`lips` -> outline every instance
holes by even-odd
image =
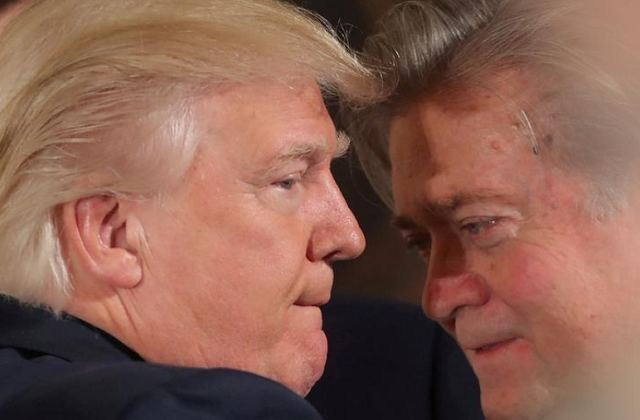
[[[465,338],[457,337],[460,345],[464,350],[475,352],[485,352],[490,351],[516,340],[517,337],[512,335],[501,335],[494,335],[482,337],[476,336],[472,338],[467,335]]]
[[[474,350],[477,352],[483,352],[488,351],[492,349],[498,345],[500,343],[493,343],[495,344],[491,344],[483,346]]]
[[[315,306],[319,307],[328,303],[330,299],[333,282],[333,275],[332,271],[330,276],[319,276],[307,281],[303,283],[304,289],[293,304],[297,306]]]
[[[325,296],[327,297],[321,297],[316,299],[304,300],[306,299],[301,299],[295,302],[294,305],[298,306],[307,307],[319,307],[324,305],[328,303],[330,299],[330,295]]]
[[[306,307],[309,306],[315,306],[319,307],[324,305],[328,303],[330,299],[331,295],[330,289],[327,291],[319,291],[319,290],[309,293],[303,293],[293,305]]]
[[[514,341],[516,339],[509,339],[505,340],[497,341],[482,345],[475,348],[472,350],[477,354],[482,354],[490,352],[498,349],[507,345]]]

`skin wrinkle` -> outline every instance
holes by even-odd
[[[257,178],[260,179],[271,179],[281,168],[298,161],[314,162],[322,159],[321,158],[329,153],[329,148],[326,139],[322,139],[312,144],[292,145],[285,150],[277,153],[275,158],[269,160],[266,164],[266,169],[260,169],[256,172],[260,174]]]
[[[452,196],[437,199],[433,201],[429,201],[421,202],[421,207],[424,214],[434,217],[438,217],[442,218],[452,214],[462,207],[481,202],[492,201],[503,202],[508,203],[509,199],[508,195],[496,193],[488,189],[486,192],[482,191],[477,191],[472,193],[468,192],[459,192]],[[410,217],[400,215],[392,217],[392,224],[397,227],[417,225],[411,221]]]
[[[290,146],[287,150],[279,152],[273,162],[268,162],[265,169],[258,171],[264,175],[257,178],[266,179],[270,178],[281,169],[280,168],[296,161],[306,160],[307,161],[318,161],[323,156],[331,153],[326,139],[322,139],[321,141],[315,142],[311,145],[307,144]],[[343,132],[338,132],[336,138],[336,148],[332,154],[334,160],[345,155],[349,149],[350,143],[349,137]]]

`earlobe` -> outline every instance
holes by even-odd
[[[91,282],[97,282],[103,286],[114,288],[133,288],[142,280],[142,267],[137,250],[127,239],[127,215],[117,198],[106,196],[91,196],[67,203],[62,206],[62,223],[63,235],[68,256],[73,266],[74,281],[86,279]]]

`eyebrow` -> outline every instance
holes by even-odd
[[[333,158],[338,158],[342,157],[346,155],[349,149],[351,144],[351,140],[347,133],[343,131],[338,131],[336,135],[336,139],[337,145]]]
[[[488,190],[483,192],[471,193],[461,192],[449,197],[443,198],[431,203],[426,203],[421,212],[431,218],[443,218],[450,215],[463,206],[485,201],[494,200],[507,201],[509,196]],[[419,226],[411,217],[404,215],[392,215],[391,224],[400,230],[408,230],[415,229]]]
[[[277,170],[281,166],[294,161],[301,160],[309,160],[321,155],[328,154],[329,148],[326,138],[322,138],[319,142],[301,144],[292,146],[281,153],[268,165],[267,174]],[[349,137],[346,133],[340,131],[336,133],[336,149],[331,158],[338,158],[344,156],[347,152],[350,146],[351,141]]]

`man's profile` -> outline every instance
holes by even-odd
[[[109,392],[113,401],[104,401],[104,410],[146,419],[165,409],[167,415],[202,409],[204,413],[250,418],[265,408],[274,418],[316,416],[312,409],[261,377],[276,381],[303,397],[323,373],[327,348],[319,307],[328,301],[333,280],[332,263],[359,255],[364,246],[364,237],[331,176],[330,161],[345,151],[349,140],[337,134],[324,106],[322,92],[352,98],[370,96],[373,87],[364,76],[368,73],[322,24],[295,7],[269,0],[134,0],[44,0],[33,3],[6,24],[0,39],[0,292],[22,303],[48,307],[66,321],[44,328],[38,317],[15,303],[5,309],[1,359],[13,381],[2,385],[2,418],[22,418],[50,413],[76,419],[95,412],[100,393],[87,397],[92,385]],[[156,365],[225,369],[202,371],[161,369]],[[157,366],[121,364],[141,359]],[[172,396],[153,404],[160,391]],[[263,390],[251,394],[252,385]]]

